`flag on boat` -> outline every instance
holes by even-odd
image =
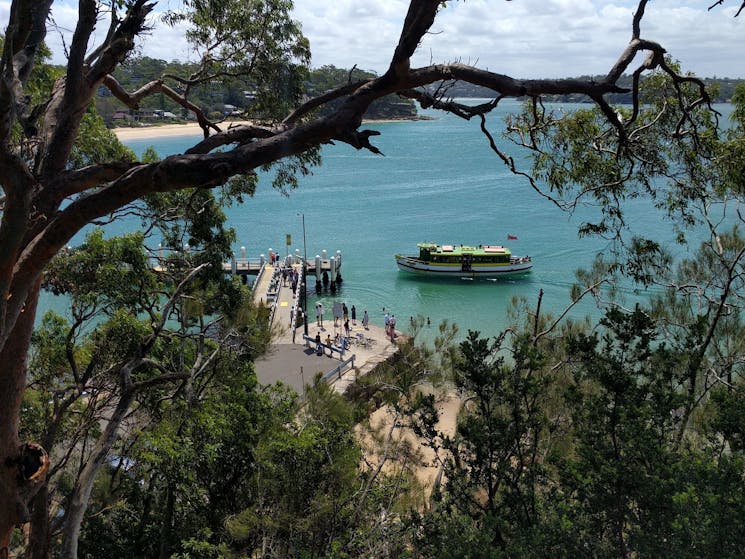
[[[518,237],[516,235],[508,234],[507,236],[507,240],[518,240]]]

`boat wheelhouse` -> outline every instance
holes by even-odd
[[[480,245],[476,247],[463,245],[440,245],[433,243],[418,243],[419,255],[413,256],[395,255],[396,263],[400,270],[417,274],[429,276],[476,277],[502,277],[520,275],[529,272],[532,268],[533,264],[530,256],[517,257],[512,255],[509,249],[501,245]]]

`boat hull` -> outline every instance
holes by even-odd
[[[459,278],[463,277],[476,278],[484,278],[507,277],[523,275],[531,271],[533,264],[531,260],[519,259],[515,262],[507,264],[471,264],[470,269],[465,269],[460,263],[438,263],[426,262],[414,257],[396,255],[395,259],[399,270],[417,275],[435,277],[450,277]]]

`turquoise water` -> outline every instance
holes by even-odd
[[[577,268],[589,265],[597,253],[610,247],[605,241],[577,238],[577,226],[591,209],[570,217],[533,191],[527,181],[510,173],[489,148],[476,122],[467,122],[452,116],[433,113],[437,120],[367,124],[382,134],[372,140],[386,156],[379,156],[340,144],[323,147],[323,164],[309,177],[302,178],[299,188],[286,197],[272,188],[269,179],[263,176],[255,196],[240,206],[227,209],[230,224],[238,234],[237,254],[244,245],[250,258],[272,249],[286,254],[285,234],[292,234],[291,252],[304,249],[301,213],[305,216],[308,258],[326,249],[331,254],[342,250],[344,283],[336,298],[356,307],[360,316],[366,308],[373,323],[382,324],[384,309],[395,313],[402,328],[411,315],[430,317],[433,327],[444,318],[456,322],[463,330],[470,328],[492,336],[506,326],[506,312],[513,296],[525,297],[535,307],[540,289],[544,291],[543,309],[557,313],[569,303],[569,291]],[[535,264],[532,274],[520,279],[496,281],[416,278],[398,271],[393,258],[394,253],[416,254],[416,242],[433,241],[442,244],[506,244],[515,255],[531,254]],[[656,238],[671,239],[670,229],[645,200],[636,200],[635,227]],[[126,142],[137,154],[152,144],[162,156],[180,152],[194,143],[196,137]],[[593,311],[589,302],[572,311],[575,316]],[[333,296],[321,296],[326,308],[331,308]],[[496,137],[502,117],[492,117]],[[517,235],[520,240],[507,242],[507,234]],[[504,106],[517,109],[518,104]]]

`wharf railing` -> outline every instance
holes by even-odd
[[[296,333],[298,326],[298,313],[300,310],[301,294],[304,290],[305,274],[305,266],[303,264],[297,268],[299,270],[298,275],[298,279],[293,299],[293,306],[291,312],[292,335],[293,343],[295,339]],[[303,318],[303,326],[308,319],[306,315]],[[308,295],[303,293],[303,297]]]
[[[340,380],[347,367],[350,369],[354,369],[354,362],[356,357],[353,353],[347,360],[343,361],[336,367],[324,375],[323,380],[329,383],[333,380]],[[336,379],[332,378],[336,375]]]

